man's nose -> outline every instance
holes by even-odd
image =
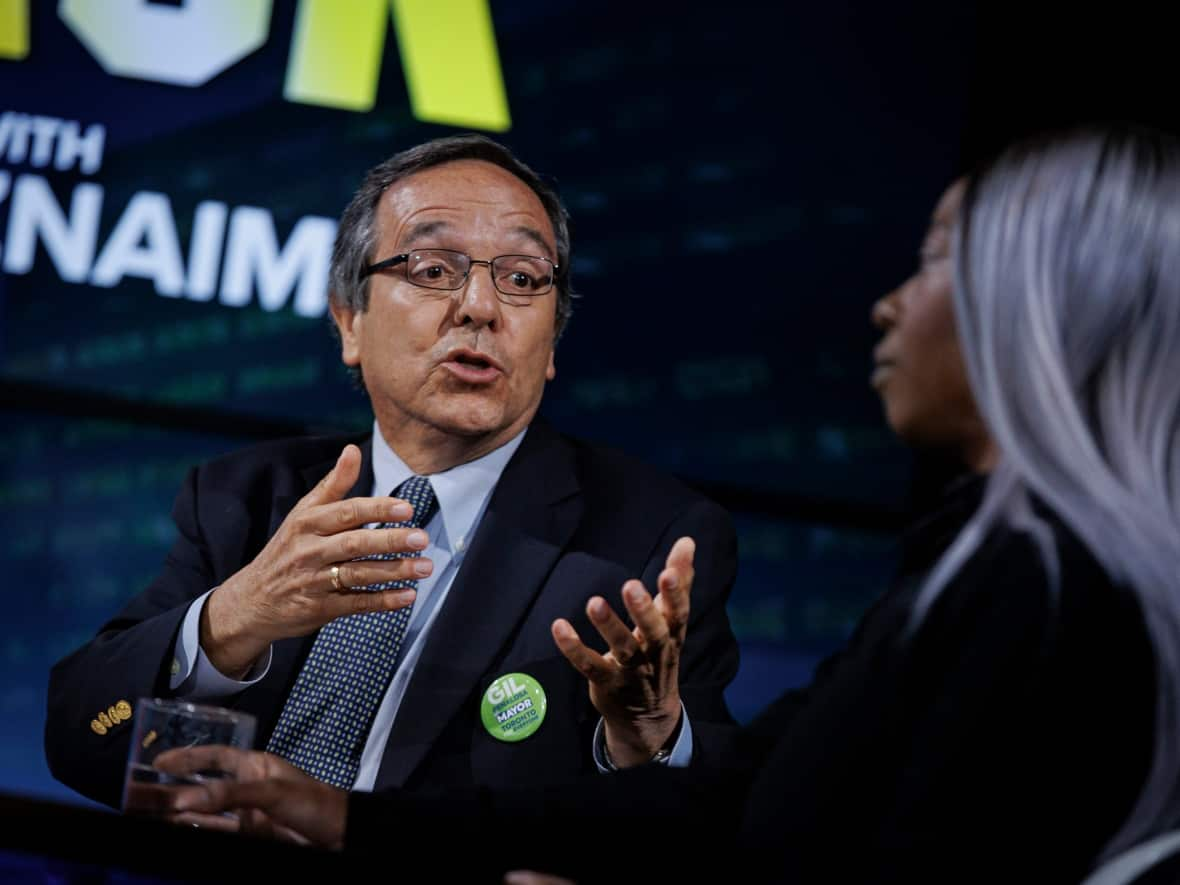
[[[472,324],[478,326],[495,326],[499,321],[501,304],[494,285],[490,265],[473,262],[464,283],[457,291],[457,302],[455,308],[455,325]]]

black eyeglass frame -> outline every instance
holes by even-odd
[[[427,286],[412,280],[406,274],[406,281],[415,287],[439,291],[457,291],[465,285],[469,277],[472,265],[482,265],[488,267],[493,284],[497,291],[507,296],[531,298],[547,294],[556,286],[560,266],[549,259],[541,256],[513,253],[496,256],[488,260],[475,259],[463,252],[447,249],[421,249],[410,252],[402,253],[363,267],[358,276],[358,282],[373,274],[406,263],[411,255],[422,252],[443,252],[464,257],[468,263],[467,268],[458,284],[454,286]],[[495,262],[505,258],[524,258],[543,261],[551,266],[549,286],[543,290],[529,293],[515,292],[505,292],[499,285],[492,267]]]

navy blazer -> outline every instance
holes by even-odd
[[[736,538],[729,517],[719,506],[673,479],[622,454],[565,437],[537,419],[505,469],[429,635],[387,742],[374,789],[554,783],[594,770],[590,744],[597,719],[585,681],[561,655],[550,635],[551,621],[564,616],[592,646],[606,649],[583,612],[590,596],[603,595],[623,614],[619,591],[624,581],[638,576],[652,592],[673,541],[686,534],[697,540],[691,619],[680,671],[682,697],[698,739],[727,740],[733,726],[722,693],[737,671],[738,651],[724,608],[736,572]],[[369,495],[373,483],[370,439],[313,437],[266,443],[194,468],[178,495],[172,515],[180,532],[159,577],[82,647],[53,666],[44,745],[53,776],[84,795],[113,806],[119,805],[132,723],[113,714],[140,697],[168,695],[173,645],[190,603],[252,561],[298,501],[329,471],[346,442],[360,443],[364,455],[360,479],[349,495]],[[542,728],[519,744],[497,741],[484,730],[479,715],[480,696],[494,678],[521,671],[541,682],[549,706]],[[222,703],[258,717],[257,747],[264,747],[314,638],[313,634],[275,642],[271,667],[264,679]],[[92,727],[99,716],[111,727]]]

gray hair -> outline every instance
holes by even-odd
[[[518,178],[536,194],[545,210],[553,228],[557,249],[555,340],[562,334],[572,313],[572,301],[576,296],[571,287],[570,268],[571,258],[568,213],[556,192],[541,176],[515,157],[506,147],[482,135],[466,134],[439,138],[398,153],[371,169],[342,215],[337,231],[330,269],[330,297],[338,304],[361,313],[368,307],[368,279],[361,279],[362,268],[378,259],[374,254],[377,237],[376,209],[382,195],[393,184],[425,169],[460,160],[479,160],[494,164]]]
[[[1180,540],[1180,145],[1161,134],[1138,130],[1088,129],[1011,149],[971,183],[954,240],[956,324],[977,406],[1001,453],[979,509],[935,567],[920,592],[911,627],[916,628],[951,579],[996,525],[1007,525],[1030,534],[1040,549],[1054,594],[1059,590],[1059,567],[1051,532],[1032,510],[1033,494],[1048,504],[1091,551],[1110,577],[1136,595],[1158,667],[1154,748],[1150,774],[1131,813],[1105,848],[1106,857],[1176,822],[1180,801]]]

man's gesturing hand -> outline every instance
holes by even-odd
[[[356,561],[361,557],[390,553],[413,554],[427,547],[427,535],[419,528],[364,529],[365,524],[407,521],[412,515],[412,505],[398,499],[365,497],[343,498],[358,480],[362,455],[355,445],[347,445],[332,470],[295,506],[257,557],[222,584],[207,598],[200,622],[200,645],[213,665],[225,675],[239,679],[274,640],[308,634],[335,618],[356,613],[399,609],[411,603],[416,593],[409,589],[370,591],[355,588],[388,581],[416,580],[431,574],[431,560],[415,556],[399,559]]]
[[[604,719],[607,750],[615,766],[625,767],[649,761],[673,734],[680,719],[681,707],[678,685],[678,666],[687,628],[695,546],[693,539],[685,537],[675,543],[658,578],[658,596],[653,600],[638,579],[624,583],[622,593],[625,606],[636,628],[629,630],[601,596],[592,598],[587,605],[587,615],[610,649],[605,656],[585,646],[568,620],[560,619],[552,623],[552,636],[565,657],[588,679],[591,701]]]

